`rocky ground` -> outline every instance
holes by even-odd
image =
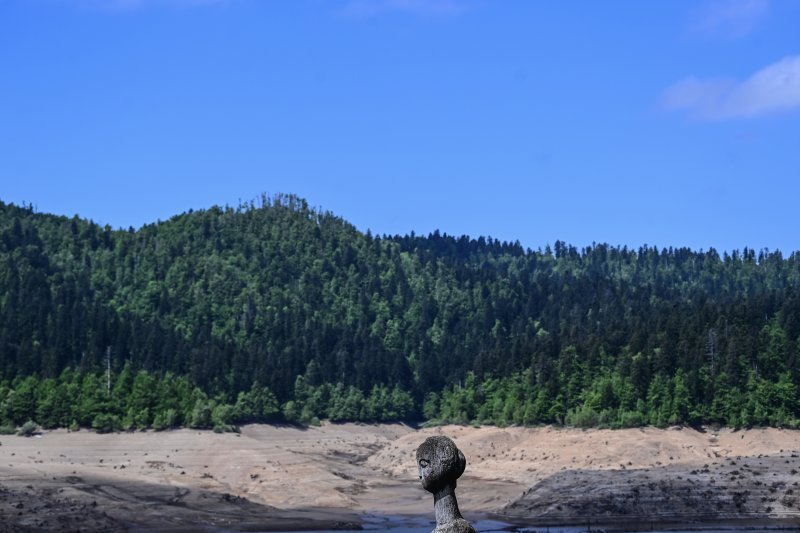
[[[686,429],[581,430],[550,428],[481,428],[450,426],[418,430],[404,425],[327,424],[317,428],[255,425],[244,427],[241,435],[186,430],[99,435],[89,432],[52,431],[33,438],[0,436],[0,531],[118,531],[122,530],[197,531],[336,529],[357,527],[360,515],[368,513],[432,518],[432,498],[417,485],[414,450],[428,435],[448,434],[465,453],[469,465],[456,490],[466,518],[494,517],[521,524],[666,522],[731,521],[800,525],[800,432],[776,429],[701,431]]]

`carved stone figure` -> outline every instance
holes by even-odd
[[[416,456],[420,479],[423,488],[433,494],[436,520],[436,527],[432,533],[475,533],[474,528],[464,519],[459,510],[455,494],[458,479],[464,472],[466,464],[465,457],[452,440],[444,436],[428,437],[417,449]]]

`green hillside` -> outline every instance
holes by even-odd
[[[612,426],[708,422],[735,426],[800,424],[800,254],[746,250],[731,254],[645,247],[636,250],[600,244],[579,250],[563,243],[535,251],[497,240],[442,235],[374,236],[293,196],[279,196],[240,206],[188,212],[137,230],[113,230],[82,219],[55,216],[0,202],[0,419],[7,425],[33,420],[45,426],[82,425],[107,430],[123,427],[224,426],[251,421],[382,420],[417,418],[501,424],[559,423]]]

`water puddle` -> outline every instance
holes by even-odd
[[[409,517],[385,515],[362,515],[363,525],[363,531],[389,530],[395,533],[430,533],[435,527],[435,522],[429,519],[421,517]],[[487,533],[494,532],[524,531],[510,524],[498,521],[485,519],[472,522],[473,527],[479,532],[483,532]],[[562,530],[567,533],[577,532],[577,530]],[[561,530],[553,530],[553,533],[561,532]],[[532,531],[526,528],[526,531]]]
[[[602,533],[606,532],[647,533],[733,533],[756,532],[784,532],[789,531],[800,532],[800,527],[781,525],[769,525],[765,526],[749,525],[732,525],[728,526],[710,525],[706,526],[698,525],[685,526],[675,525],[669,526],[663,529],[650,525],[638,528],[632,524],[627,526],[537,526],[523,526],[515,525],[495,520],[484,519],[471,522],[473,526],[478,533],[506,533],[510,532],[523,533]],[[367,514],[362,516],[362,531],[390,531],[394,533],[430,533],[435,527],[435,522],[425,517],[417,517],[386,515]],[[331,531],[326,533],[343,533]]]

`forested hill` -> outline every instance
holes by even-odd
[[[539,252],[496,240],[442,235],[378,237],[358,232],[352,225],[293,196],[277,196],[246,205],[189,212],[136,230],[113,230],[85,220],[36,213],[30,208],[0,203],[0,418],[17,425],[30,418],[44,425],[140,426],[213,425],[264,419],[381,420],[422,416],[459,422],[601,424],[611,426],[704,422],[797,425],[800,418],[800,254],[746,250],[729,255],[685,249],[623,248],[601,244],[579,250],[560,242]]]

